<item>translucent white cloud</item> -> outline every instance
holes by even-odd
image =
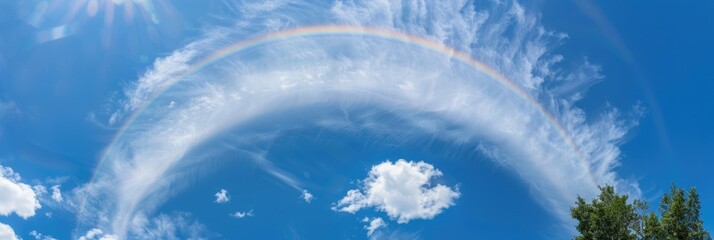
[[[135,85],[131,92],[126,92],[129,96],[124,103],[122,108],[113,113],[109,119],[108,124],[109,126],[115,125],[120,118],[124,117],[124,115],[136,109],[154,93],[167,86],[172,82],[165,80],[170,79],[186,71],[190,66],[187,62],[195,56],[195,52],[190,50],[190,45],[186,51],[178,51],[171,55],[165,58],[156,60],[151,70],[146,73]]]
[[[309,203],[313,200],[314,196],[307,190],[303,190],[301,196],[305,202]]]
[[[78,240],[117,240],[121,239],[118,236],[110,234],[106,234],[100,229],[96,228],[92,228],[85,233],[85,235],[79,237]]]
[[[234,217],[234,218],[243,219],[241,218],[252,217],[254,215],[253,212],[252,208],[251,210],[250,210],[246,212],[237,211],[234,213],[230,215]]]
[[[14,213],[23,218],[26,219],[35,215],[35,211],[41,207],[32,188],[28,185],[20,182],[21,179],[19,174],[15,173],[11,168],[0,165],[0,194],[0,215],[7,216]]]
[[[44,235],[40,233],[35,230],[34,230],[29,233],[29,234],[37,240],[57,240],[57,239],[53,237],[48,235]]]
[[[37,197],[40,197],[47,193],[47,188],[42,185],[36,185],[32,187],[32,188],[35,193]]]
[[[55,185],[51,187],[52,191],[52,199],[56,201],[57,202],[62,202],[63,200],[60,188],[60,185]]]
[[[17,240],[18,238],[15,234],[14,230],[8,225],[0,222],[0,239],[11,240]]]
[[[118,236],[114,235],[105,235],[101,236],[98,240],[119,240],[120,238]]]
[[[196,220],[194,220],[190,213],[178,212],[171,214],[160,214],[156,217],[150,218],[143,214],[139,214],[132,220],[130,228],[130,236],[128,239],[150,240],[155,239],[208,239],[208,231],[206,226]]]
[[[99,236],[104,232],[100,229],[94,228],[86,232],[85,235],[82,236],[78,239],[81,240],[88,240],[93,239],[97,236]]]
[[[230,201],[230,196],[228,195],[228,191],[224,189],[221,189],[220,191],[215,194],[216,199],[215,202],[220,204],[221,203],[226,203]]]
[[[576,195],[595,196],[599,184],[611,184],[635,196],[640,194],[636,182],[623,180],[614,170],[620,161],[619,144],[627,131],[635,122],[622,120],[615,108],[593,115],[574,106],[588,86],[602,77],[597,66],[588,62],[576,61],[583,67],[561,68],[567,58],[552,51],[566,36],[548,30],[541,25],[537,14],[512,1],[496,1],[478,6],[472,1],[376,1],[337,1],[330,3],[293,2],[289,4],[236,4],[235,27],[209,27],[205,37],[155,62],[154,66],[128,89],[116,112],[108,117],[111,125],[126,119],[133,121],[106,151],[94,182],[86,186],[86,203],[79,219],[86,225],[98,223],[124,238],[135,213],[153,211],[186,183],[183,176],[204,159],[188,155],[202,144],[228,131],[238,136],[229,148],[245,160],[252,161],[273,176],[300,192],[305,187],[289,172],[277,168],[255,142],[264,143],[280,137],[283,131],[315,127],[401,140],[406,144],[422,143],[435,138],[464,149],[478,149],[523,180],[540,204],[567,224],[571,223],[567,210]],[[318,24],[345,24],[384,29],[408,34],[449,46],[477,60],[510,79],[514,86],[505,86],[485,71],[456,60],[446,53],[399,41],[358,34],[324,37],[306,35],[259,44],[247,51],[231,55],[184,75],[196,62],[232,43],[280,30]],[[248,127],[257,124],[285,127],[267,130]],[[128,118],[133,111],[142,111],[138,115]]]
[[[367,231],[367,236],[371,236],[376,230],[386,227],[387,225],[382,218],[373,218],[371,221],[367,219],[369,223],[369,225],[365,226],[365,228]]]
[[[446,209],[455,204],[454,200],[460,197],[459,191],[440,184],[432,185],[433,179],[443,175],[440,171],[429,164],[422,161],[416,162],[401,159],[395,162],[386,161],[372,167],[368,177],[361,181],[361,189],[349,190],[346,196],[337,202],[333,209],[339,211],[354,213],[364,208],[373,207],[388,214],[390,218],[395,219],[400,223],[406,223],[414,219],[431,219]]]

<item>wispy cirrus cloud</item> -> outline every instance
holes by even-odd
[[[155,217],[148,217],[143,214],[137,214],[131,223],[129,239],[208,239],[210,235],[206,226],[194,219],[190,213],[182,212],[178,212],[170,214],[160,214]]]
[[[581,63],[581,67],[565,68],[559,64],[567,59],[552,51],[567,35],[550,31],[541,25],[538,16],[514,1],[490,1],[477,6],[471,1],[339,1],[316,4],[286,1],[269,1],[259,6],[236,2],[235,27],[217,27],[207,30],[206,37],[156,61],[153,67],[129,89],[118,110],[109,117],[110,124],[116,124],[134,111],[141,111],[116,142],[108,148],[94,182],[87,185],[89,207],[107,216],[104,220],[83,216],[124,237],[135,212],[150,212],[163,202],[176,188],[169,189],[191,165],[200,162],[201,158],[188,157],[195,148],[225,131],[230,131],[243,140],[229,146],[243,157],[256,162],[274,176],[299,191],[302,185],[288,172],[277,168],[254,143],[279,138],[283,130],[317,126],[336,130],[361,129],[364,134],[414,140],[435,137],[456,145],[479,150],[504,167],[516,173],[533,190],[534,198],[565,223],[569,224],[567,209],[575,195],[594,196],[598,184],[612,184],[629,193],[639,194],[637,183],[623,179],[614,171],[620,159],[619,142],[636,121],[623,120],[616,108],[593,116],[574,106],[590,84],[603,78],[598,67],[588,62]],[[231,43],[275,31],[315,24],[343,24],[393,30],[449,46],[478,60],[511,80],[516,88],[538,101],[536,105],[521,93],[505,87],[484,71],[450,58],[449,54],[391,40],[359,35],[324,37],[299,36],[255,46],[248,53],[230,55],[208,66],[184,75],[193,63]],[[264,130],[247,127],[258,123],[287,128]]]
[[[363,222],[368,222],[368,225],[364,227],[367,231],[367,236],[372,236],[378,229],[386,227],[387,225],[382,218],[374,218],[370,220],[369,218],[365,218],[364,220],[363,218]]]
[[[30,236],[31,236],[37,240],[57,240],[57,239],[51,236],[40,233],[35,230],[34,230],[30,232]]]

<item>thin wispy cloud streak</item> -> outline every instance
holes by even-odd
[[[267,1],[260,4],[237,2],[234,25],[208,28],[205,37],[161,59],[127,91],[116,112],[107,118],[111,125],[129,121],[113,144],[107,148],[93,181],[82,189],[88,194],[79,217],[80,227],[86,230],[96,227],[122,238],[126,237],[138,213],[151,213],[173,193],[185,173],[204,160],[191,152],[226,131],[241,139],[220,148],[238,152],[299,192],[305,187],[289,173],[275,166],[258,143],[269,143],[288,130],[317,127],[352,133],[351,129],[360,129],[362,134],[383,136],[414,144],[420,139],[437,138],[466,149],[476,149],[505,168],[515,172],[532,191],[534,198],[569,226],[567,209],[576,195],[594,196],[598,184],[612,184],[622,191],[639,195],[637,183],[619,178],[615,171],[620,155],[618,145],[634,121],[622,118],[616,109],[591,116],[574,106],[591,82],[602,79],[597,65],[577,59],[583,65],[570,69],[560,67],[565,58],[552,51],[566,35],[549,31],[540,24],[538,16],[512,1],[495,1],[476,7],[469,1],[339,1],[317,5],[288,1]],[[397,31],[447,45],[495,69],[540,103],[539,107],[497,81],[483,70],[453,59],[449,54],[394,40],[372,36],[342,35],[299,36],[258,45],[224,58],[196,71],[186,72],[192,64],[232,43],[281,30],[321,24],[361,26]],[[559,125],[544,116],[541,109],[546,109]],[[562,127],[570,140],[565,139],[558,129]]]

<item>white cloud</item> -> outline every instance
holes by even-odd
[[[62,202],[63,200],[60,188],[60,185],[55,185],[51,187],[52,191],[52,199],[56,201],[57,202]]]
[[[369,220],[369,225],[365,226],[365,228],[367,231],[367,236],[371,236],[376,230],[386,227],[387,225],[383,220],[382,218],[373,218],[370,222]]]
[[[369,238],[371,240],[393,239],[408,240],[416,240],[421,239],[420,233],[419,231],[415,232],[411,232],[400,230],[394,230],[382,229],[382,230],[374,232]]]
[[[0,176],[14,182],[18,182],[22,179],[21,178],[19,174],[14,172],[10,167],[5,167],[1,165],[0,166]]]
[[[41,197],[43,195],[47,193],[47,188],[42,185],[36,185],[32,187],[32,188],[35,193],[37,197]]]
[[[431,219],[454,204],[454,199],[461,197],[459,192],[441,184],[432,185],[432,180],[442,175],[440,171],[429,164],[422,161],[416,162],[401,159],[395,162],[386,161],[372,167],[368,177],[361,181],[361,189],[349,190],[346,196],[334,206],[332,210],[354,213],[362,208],[373,207],[388,214],[390,218],[395,219],[400,223],[406,223],[414,219]]]
[[[207,239],[207,230],[205,226],[192,218],[191,214],[183,212],[178,212],[167,215],[168,214],[159,214],[159,216],[149,218],[142,214],[137,215],[132,221],[130,227],[130,235],[129,239],[149,240],[154,239]]]
[[[99,240],[119,240],[119,237],[115,235],[105,235],[98,239]]]
[[[36,195],[32,188],[28,185],[20,182],[21,179],[19,174],[15,173],[11,168],[0,165],[0,193],[0,215],[7,216],[14,212],[14,213],[23,218],[26,219],[35,215],[35,210],[42,207],[36,197]]]
[[[226,203],[230,201],[230,196],[228,195],[228,191],[224,189],[221,189],[220,191],[215,194],[216,199],[215,202],[220,204],[221,203]]]
[[[313,194],[312,194],[307,190],[303,190],[301,195],[301,199],[302,197],[307,203],[311,203],[311,201],[312,201],[314,197]]]
[[[44,235],[40,233],[35,230],[34,230],[29,233],[29,234],[37,240],[58,240],[55,238],[51,236],[45,235]]]
[[[133,89],[127,92],[129,96],[128,100],[122,107],[112,114],[108,122],[109,127],[115,125],[125,114],[130,113],[137,108],[139,108],[143,102],[149,99],[153,93],[162,91],[176,80],[176,76],[186,71],[190,66],[187,62],[195,56],[195,52],[191,50],[190,46],[184,51],[177,51],[167,57],[156,60],[151,70],[146,73],[140,80]]]
[[[207,231],[204,225],[194,220],[191,220],[191,215],[187,213],[179,212],[170,215],[164,214],[160,214],[156,217],[150,218],[139,212],[130,222],[130,226],[128,236],[123,238],[114,234],[109,234],[98,228],[93,228],[88,231],[77,240],[108,240],[131,239],[147,240],[154,239],[206,239]]]
[[[16,236],[14,231],[10,226],[0,222],[0,239],[7,240],[18,240],[18,237]]]
[[[573,102],[583,97],[580,93],[591,83],[600,79],[599,68],[590,63],[565,64],[567,57],[554,54],[552,49],[563,41],[565,35],[549,31],[540,24],[539,15],[512,1],[476,6],[473,1],[424,1],[422,7],[411,7],[400,1],[339,1],[328,7],[304,2],[274,7],[269,11],[241,12],[234,17],[237,28],[209,28],[205,37],[157,61],[151,69],[126,91],[124,99],[109,121],[115,123],[136,110],[141,111],[107,150],[90,189],[80,225],[91,226],[99,221],[123,238],[135,213],[154,210],[187,183],[182,174],[199,170],[193,167],[203,159],[188,156],[199,146],[230,130],[238,136],[230,145],[242,158],[252,160],[262,169],[299,191],[301,184],[288,172],[277,168],[255,142],[269,142],[288,130],[317,127],[368,137],[377,136],[420,147],[434,138],[464,149],[478,149],[488,154],[495,162],[519,176],[532,192],[533,198],[568,225],[572,221],[567,210],[575,196],[593,197],[597,192],[597,185],[612,184],[636,197],[639,193],[638,183],[620,178],[615,170],[620,158],[619,145],[631,124],[622,120],[614,109],[601,114],[588,113],[574,106]],[[181,74],[225,46],[275,30],[317,24],[348,24],[392,30],[447,45],[489,66],[492,70],[475,69],[450,57],[453,53],[441,53],[412,44],[355,34],[330,40],[305,36],[273,41],[252,48],[250,56],[234,53],[186,75]],[[256,123],[291,128],[266,130],[246,128]],[[513,86],[499,82],[488,71],[497,72],[511,80]],[[300,116],[265,118],[295,112]],[[171,100],[180,103],[168,110]],[[237,5],[237,11],[249,11]],[[315,16],[310,19],[294,16]]]
[[[78,240],[117,240],[121,239],[118,236],[110,234],[105,234],[101,229],[95,228],[93,228],[89,230],[84,235],[78,238]]]
[[[88,240],[93,239],[97,236],[99,236],[104,233],[103,232],[101,229],[93,228],[86,232],[85,235],[80,237],[79,240]]]
[[[247,217],[251,217],[255,214],[253,214],[253,210],[252,209],[246,212],[242,212],[238,211],[230,215],[236,218],[241,219]]]

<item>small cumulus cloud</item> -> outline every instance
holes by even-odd
[[[118,236],[110,234],[105,234],[101,229],[95,228],[93,228],[88,231],[82,236],[77,239],[80,240],[118,240],[119,238]]]
[[[301,196],[305,201],[305,202],[310,203],[314,198],[313,194],[312,194],[307,190],[303,190]]]
[[[53,237],[48,235],[44,235],[40,233],[35,230],[34,230],[29,233],[29,234],[37,240],[57,240],[57,239]]]
[[[71,191],[69,193],[65,192],[63,194],[61,183],[65,181],[62,177],[58,179],[51,179],[45,180],[43,184],[39,184],[32,186],[32,190],[35,194],[35,197],[43,207],[48,207],[54,209],[72,210],[77,204],[76,194]],[[51,217],[51,213],[49,212],[44,213],[47,217]]]
[[[243,212],[237,211],[234,213],[230,215],[234,217],[235,218],[241,219],[243,218],[250,217],[254,216],[253,211],[252,209],[246,212]]]
[[[15,234],[14,230],[8,225],[4,224],[5,223],[0,223],[0,239],[9,240],[17,240],[18,238]]]
[[[362,185],[360,189],[349,190],[346,195],[331,208],[336,211],[354,213],[364,208],[373,207],[388,214],[389,218],[396,219],[398,223],[406,223],[414,219],[431,219],[454,204],[454,200],[460,197],[459,189],[454,190],[449,187],[439,184],[430,188],[432,179],[441,176],[441,172],[430,164],[421,161],[417,162],[400,159],[396,162],[386,161],[372,167],[368,177],[361,181]]]
[[[221,189],[220,191],[215,194],[216,199],[215,202],[220,204],[221,203],[226,203],[230,201],[230,196],[228,195],[228,191],[224,189]]]
[[[62,202],[63,200],[60,188],[60,185],[55,185],[51,187],[52,191],[52,199],[58,202]]]
[[[26,219],[35,215],[35,210],[42,208],[37,198],[35,191],[28,185],[20,182],[21,178],[19,174],[14,172],[11,168],[0,165],[0,193],[3,193],[0,196],[0,216],[7,216],[14,212],[14,213],[23,218]]]
[[[368,225],[364,227],[367,231],[367,236],[371,236],[376,230],[386,227],[387,225],[382,218],[377,217],[370,220],[367,218],[363,219],[363,222],[369,222],[369,225]]]

